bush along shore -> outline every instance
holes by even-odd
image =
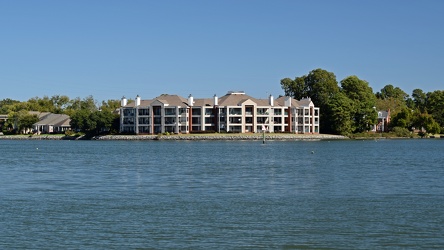
[[[8,135],[0,136],[0,139],[7,140],[194,140],[192,141],[201,140],[264,140],[263,134],[181,134],[179,135],[109,135],[89,137],[79,136],[80,137],[59,135]],[[348,139],[348,137],[338,135],[320,134],[266,134],[264,139],[273,141],[280,140],[333,140]]]

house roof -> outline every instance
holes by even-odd
[[[155,98],[155,99],[160,101],[165,104],[168,104],[172,106],[182,106],[187,105],[188,100],[180,96],[176,95],[162,95],[160,96]]]
[[[269,99],[257,99],[248,95],[243,92],[230,92],[225,95],[219,98],[218,99],[218,106],[240,106],[244,103],[249,100],[253,102],[258,106],[269,106]],[[145,107],[150,106],[153,102],[157,101],[170,106],[190,106],[187,99],[177,95],[172,95],[164,94],[153,99],[147,100],[141,100],[140,106]],[[193,101],[193,106],[203,107],[206,106],[214,106],[214,98],[195,98]],[[298,107],[305,106],[307,107],[313,104],[310,98],[305,98],[301,100],[297,100],[293,98],[291,100],[291,107]],[[282,96],[274,100],[274,106],[279,107],[286,107],[285,103],[286,97]],[[132,102],[123,107],[131,108],[135,108],[135,102]]]
[[[40,126],[44,125],[63,126],[69,126],[70,118],[68,115],[62,114],[54,114],[50,113],[46,115],[45,115],[40,121],[33,124],[34,125],[40,125]]]
[[[386,111],[378,111],[378,118],[387,118],[389,115],[390,114]]]
[[[164,104],[170,105],[173,106],[183,106],[187,105],[188,100],[180,96],[176,95],[170,95],[164,94],[153,99],[147,100],[141,100],[139,106],[145,107],[150,106],[153,102],[158,101]],[[130,103],[123,107],[134,108],[136,103],[135,104],[135,101]]]
[[[192,105],[197,106],[213,106],[214,104],[214,99],[212,98],[203,98],[199,99],[195,99],[194,102],[194,104]]]
[[[239,106],[244,102],[248,100],[250,100],[258,104],[259,100],[243,93],[229,93],[219,98],[219,106]]]

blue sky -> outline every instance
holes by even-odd
[[[444,1],[433,0],[417,1],[406,0],[400,1],[348,1],[344,0],[330,1],[262,1],[258,0],[190,1],[150,1],[146,0],[116,1],[108,0],[86,1],[18,1],[0,0],[0,99],[8,98],[24,101],[36,96],[66,95],[70,98],[92,96],[97,100],[120,99],[124,94],[128,99],[139,95],[144,99],[152,98],[164,93],[186,96],[190,94],[198,98],[224,95],[228,90],[242,90],[254,97],[265,98],[270,94],[277,96],[283,93],[279,83],[282,78],[301,76],[316,68],[322,68],[336,74],[338,82],[347,76],[354,75],[369,82],[375,93],[388,84],[399,87],[409,94],[417,87],[425,91],[444,90]]]

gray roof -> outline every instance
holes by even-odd
[[[378,111],[378,118],[387,118],[389,113],[386,111]]]
[[[45,115],[40,121],[33,124],[34,125],[40,125],[40,126],[44,125],[63,126],[69,126],[70,118],[68,115],[62,114],[50,114],[52,113]]]

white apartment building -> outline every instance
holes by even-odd
[[[212,132],[256,133],[265,131],[270,132],[309,133],[314,134],[319,133],[319,108],[314,106],[313,102],[308,98],[297,101],[290,97],[281,97],[276,99],[271,95],[266,99],[257,99],[247,95],[242,91],[231,91],[219,98],[215,95],[211,98],[195,99],[191,94],[187,99],[176,95],[162,95],[150,100],[142,100],[138,95],[134,102],[129,103],[124,96],[121,101],[120,120],[120,133],[138,134],[181,133],[188,133],[205,131]]]

